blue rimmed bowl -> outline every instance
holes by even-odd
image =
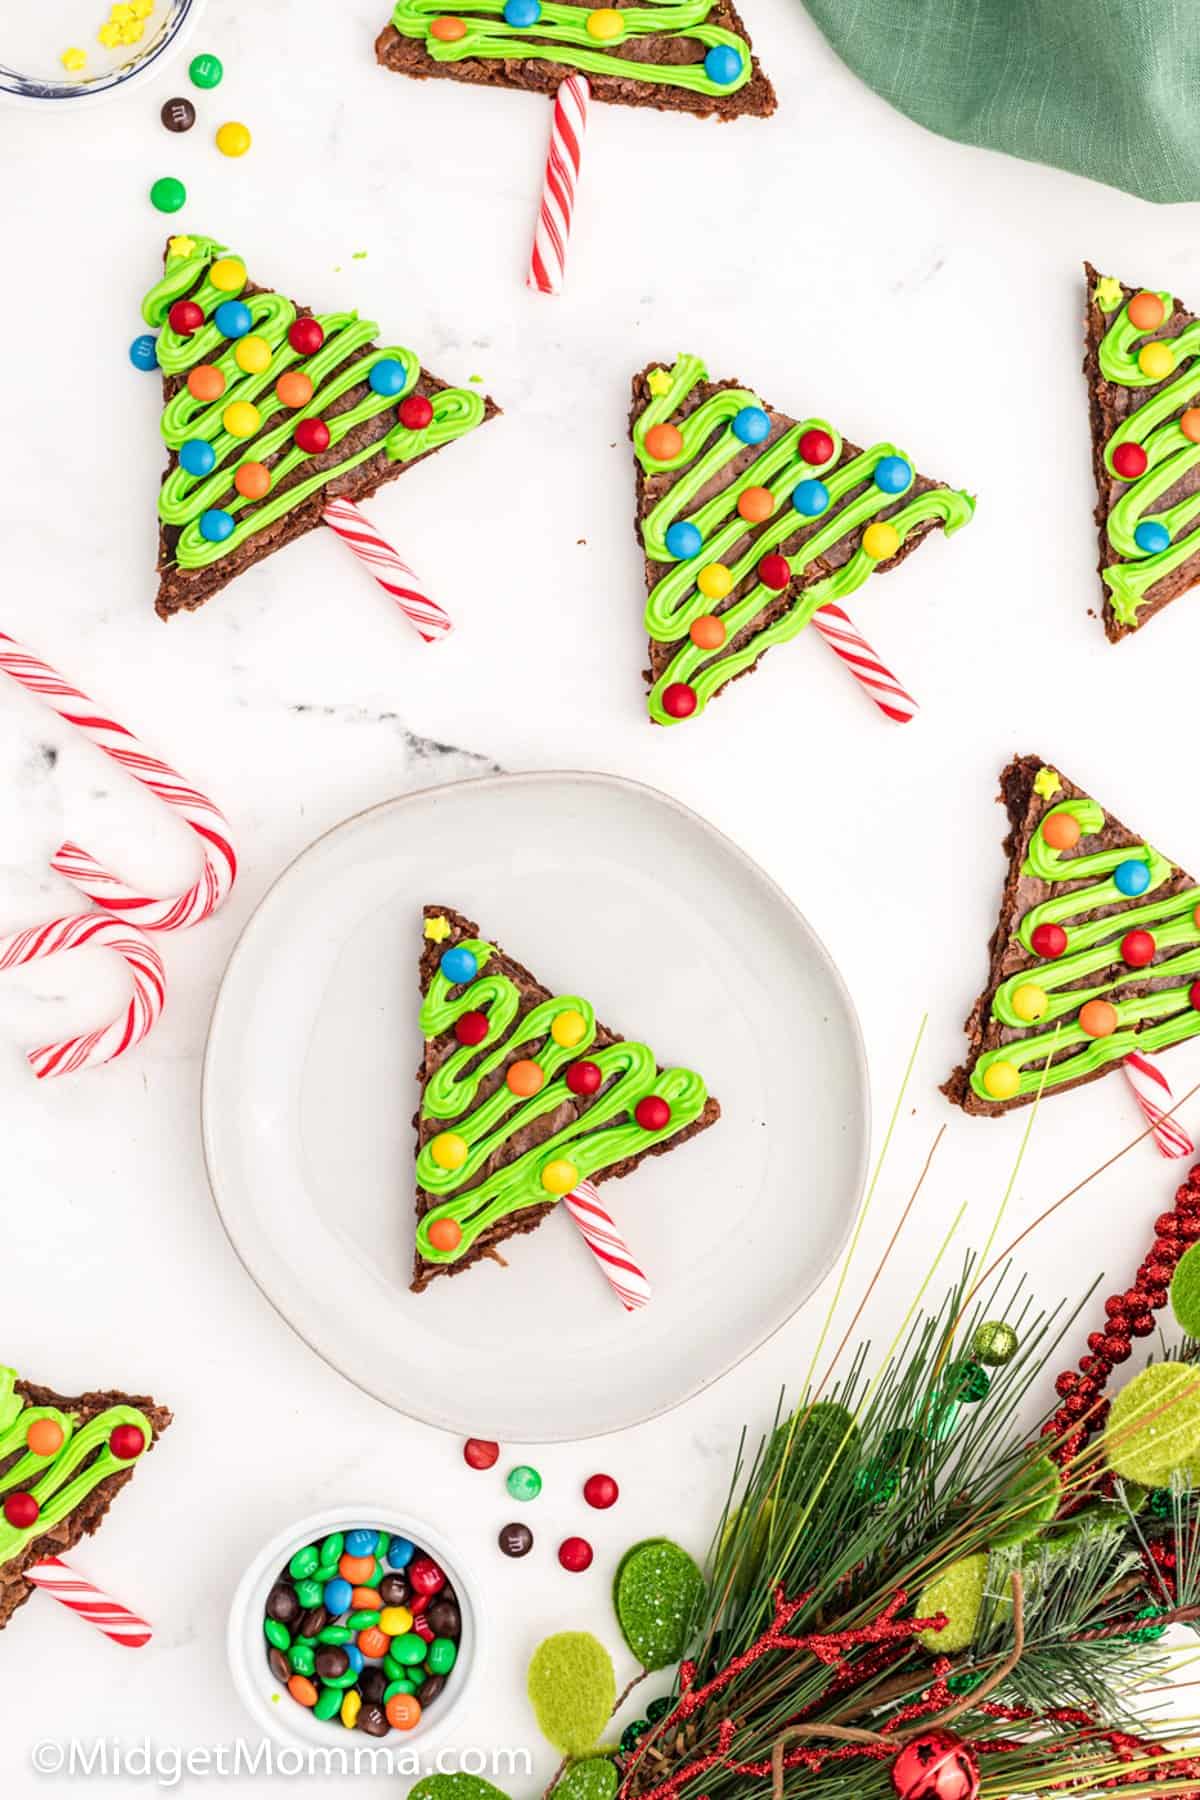
[[[18,23],[0,25],[0,103],[38,106],[46,114],[53,107],[77,107],[121,91],[158,73],[181,49],[204,9],[205,0],[157,0],[140,43],[107,51],[95,41],[102,7],[92,0],[84,8],[56,8],[52,35],[45,25],[22,27],[20,8],[14,17]],[[70,43],[87,49],[89,67],[75,76],[63,69],[57,59]],[[38,19],[41,10],[34,8],[31,18]]]

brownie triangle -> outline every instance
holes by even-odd
[[[888,442],[863,450],[823,420],[785,415],[735,380],[710,381],[701,359],[684,354],[671,366],[652,362],[633,378],[630,426],[636,459],[636,529],[646,562],[649,713],[655,724],[674,725],[697,716],[734,681],[753,671],[770,648],[796,637],[820,605],[843,600],[873,575],[898,567],[937,527],[951,533],[972,519],[974,499],[918,472],[912,459]]]
[[[1168,291],[1135,288],[1084,263],[1086,289],[1084,370],[1088,386],[1104,630],[1112,643],[1130,635],[1200,579],[1200,529],[1194,529],[1200,503],[1200,319]]]
[[[776,94],[754,55],[747,30],[731,0],[687,0],[686,8],[704,32],[704,41],[679,26],[680,6],[670,8],[672,24],[629,35],[624,26],[625,0],[603,7],[555,7],[553,19],[544,15],[540,0],[512,0],[503,8],[481,13],[470,5],[455,13],[439,13],[423,0],[399,0],[375,44],[378,63],[412,78],[441,77],[480,86],[503,86],[552,96],[567,75],[584,74],[592,97],[598,101],[727,119],[743,116],[767,117],[776,110]]]
[[[598,1183],[630,1174],[648,1156],[662,1155],[717,1122],[721,1107],[691,1070],[661,1067],[646,1046],[628,1041],[596,1019],[587,999],[557,996],[497,944],[484,940],[477,925],[449,907],[426,906],[419,971],[424,1057],[418,1073],[422,1100],[413,1121],[417,1137],[417,1233],[412,1288],[420,1293],[435,1277],[459,1273],[486,1258],[502,1264],[501,1245],[540,1226],[578,1179]]]
[[[172,1413],[152,1400],[111,1390],[68,1397],[17,1378],[15,1372],[0,1365],[0,1504],[19,1497],[25,1512],[0,1505],[0,1630],[35,1590],[24,1572],[44,1558],[68,1553],[83,1537],[97,1531],[118,1493],[131,1480],[138,1463],[172,1421]],[[59,1477],[58,1457],[72,1454],[69,1484]],[[62,1505],[65,1490],[78,1490],[81,1481],[85,1486],[75,1505]],[[82,1445],[87,1452],[75,1462]]]
[[[969,1113],[997,1114],[1029,1102],[1043,1087],[1043,1099],[1113,1072],[1131,1049],[1153,1053],[1200,1034],[1200,924],[1196,918],[1200,894],[1191,875],[1150,846],[1067,777],[1034,756],[1019,756],[1002,772],[1000,798],[1007,811],[1010,831],[1003,846],[1009,865],[990,951],[988,980],[967,1018],[968,1056],[942,1088],[949,1099]]]
[[[337,497],[359,503],[428,455],[496,415],[495,402],[471,388],[452,388],[426,370],[412,350],[377,343],[378,327],[352,312],[313,314],[309,309],[249,280],[243,260],[211,239],[182,233],[167,240],[163,277],[143,300],[143,318],[158,330],[157,357],[162,373],[164,439],[169,453],[159,498],[158,615],[198,608],[242,571],[321,524],[325,501]]]

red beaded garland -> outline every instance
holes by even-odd
[[[463,1445],[463,1457],[468,1466],[475,1470],[481,1471],[493,1468],[499,1457],[499,1444],[493,1441],[470,1438]]]
[[[569,1065],[565,1073],[565,1082],[569,1091],[578,1096],[585,1097],[595,1094],[602,1085],[603,1075],[598,1065],[593,1062],[582,1060]]]
[[[662,704],[664,712],[671,718],[682,719],[689,717],[695,712],[698,703],[695,691],[688,683],[677,682],[668,685],[662,694]]]
[[[791,578],[790,566],[785,556],[772,552],[761,559],[757,568],[758,579],[766,587],[777,590],[781,590],[787,587]]]
[[[179,300],[168,311],[168,322],[172,330],[182,336],[190,336],[204,324],[205,316],[202,309],[196,302],[188,300]]]
[[[590,1544],[583,1537],[572,1536],[563,1541],[558,1550],[558,1559],[562,1567],[570,1572],[583,1572],[592,1564],[594,1554]]]
[[[1135,443],[1126,443],[1115,447],[1112,456],[1112,465],[1115,473],[1123,479],[1134,480],[1143,474],[1148,464],[1148,456],[1143,447]]]
[[[638,1125],[646,1131],[655,1132],[666,1129],[671,1120],[671,1110],[669,1104],[658,1095],[648,1095],[638,1102],[635,1108],[635,1118]]]
[[[307,356],[314,354],[321,349],[325,340],[324,330],[318,320],[312,317],[304,317],[295,319],[289,329],[288,336],[291,347],[301,355]]]
[[[113,1428],[108,1441],[109,1448],[114,1457],[124,1461],[130,1461],[141,1455],[146,1443],[145,1433],[136,1425],[121,1424]]]
[[[455,1023],[454,1030],[457,1040],[461,1045],[473,1047],[483,1042],[488,1034],[488,1016],[481,1011],[469,1011],[461,1016]]]
[[[433,418],[433,406],[426,396],[413,393],[402,400],[397,410],[401,424],[408,430],[422,430],[430,424]]]
[[[813,428],[803,433],[798,442],[798,454],[804,462],[814,465],[826,464],[834,455],[835,447],[833,439],[827,432]]]
[[[1061,926],[1053,923],[1044,923],[1037,926],[1031,934],[1031,944],[1035,953],[1045,958],[1057,958],[1063,954],[1067,946],[1067,934]]]
[[[1150,932],[1139,929],[1127,933],[1121,943],[1121,955],[1126,964],[1133,968],[1141,968],[1147,966],[1153,959],[1156,947],[1154,938]]]
[[[585,1482],[583,1488],[583,1496],[587,1504],[597,1509],[607,1509],[615,1503],[619,1495],[618,1483],[611,1476],[603,1473],[598,1473],[589,1477]]]
[[[298,448],[307,454],[318,454],[329,448],[330,438],[329,428],[322,420],[315,418],[305,418],[298,423],[294,432],[294,440]]]
[[[4,1501],[4,1516],[8,1524],[18,1530],[27,1529],[37,1521],[40,1510],[38,1502],[32,1494],[22,1491],[11,1493]]]

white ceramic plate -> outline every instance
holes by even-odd
[[[216,1003],[203,1072],[204,1143],[213,1192],[230,1239],[255,1281],[294,1329],[335,1368],[395,1409],[464,1436],[483,1428],[504,1441],[554,1441],[613,1431],[672,1408],[719,1377],[781,1325],[818,1285],[842,1246],[862,1184],[869,1133],[866,1063],[852,1002],[826,951],[787,897],[727,839],[667,796],[611,776],[548,773],[486,778],[408,795],[350,819],[305,850],[266,896],[234,951]],[[416,973],[423,902],[458,908],[557,991],[585,993],[612,1029],[651,1044],[661,1060],[698,1068],[723,1106],[718,1125],[600,1191],[655,1288],[651,1304],[633,1316],[621,1310],[565,1211],[512,1245],[507,1269],[488,1263],[411,1295],[413,1131],[420,1049]]]

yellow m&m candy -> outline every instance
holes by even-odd
[[[213,287],[224,293],[238,293],[245,285],[247,277],[245,266],[238,257],[222,257],[213,262],[209,270],[209,279]]]
[[[604,7],[590,11],[586,21],[586,29],[589,36],[599,41],[611,41],[623,36],[624,24],[620,11],[615,8]]]
[[[1048,1009],[1049,1001],[1045,990],[1034,983],[1024,983],[1013,991],[1011,998],[1011,1009],[1018,1019],[1026,1023],[1034,1022],[1044,1016]]]
[[[1011,1098],[1019,1091],[1020,1075],[1018,1068],[1011,1062],[1004,1060],[998,1060],[988,1065],[982,1075],[982,1084],[988,1096],[996,1100],[1003,1100]]]
[[[258,431],[260,423],[260,415],[257,407],[247,401],[233,401],[224,409],[222,420],[225,430],[232,436],[238,438],[248,438]]]
[[[272,355],[270,346],[266,339],[256,334],[250,334],[238,340],[235,350],[235,359],[240,369],[248,373],[261,373],[269,368]]]
[[[1175,365],[1174,353],[1167,343],[1160,341],[1153,341],[1142,346],[1137,359],[1139,368],[1143,374],[1153,380],[1162,380],[1173,372]]]
[[[243,155],[250,149],[252,138],[249,130],[242,122],[230,121],[220,125],[215,135],[216,146],[222,154],[235,158]]]
[[[700,570],[697,579],[697,586],[701,594],[710,599],[720,599],[729,594],[733,585],[733,577],[729,567],[717,561]]]
[[[380,1611],[379,1628],[389,1637],[402,1636],[411,1630],[413,1615],[406,1606],[387,1606]]]
[[[466,1162],[469,1152],[468,1144],[462,1136],[453,1132],[443,1132],[435,1136],[431,1141],[429,1147],[432,1159],[437,1167],[443,1170],[452,1172],[461,1168]]]
[[[570,1192],[578,1185],[579,1172],[575,1164],[564,1158],[548,1163],[542,1173],[541,1184],[546,1191],[554,1195],[562,1195]]]
[[[876,521],[867,527],[863,534],[862,548],[867,555],[877,561],[881,561],[895,554],[901,543],[900,535],[894,526],[886,521]]]
[[[587,1034],[587,1024],[583,1016],[576,1009],[567,1009],[556,1016],[551,1027],[551,1035],[555,1043],[564,1048],[574,1048],[582,1042]]]

